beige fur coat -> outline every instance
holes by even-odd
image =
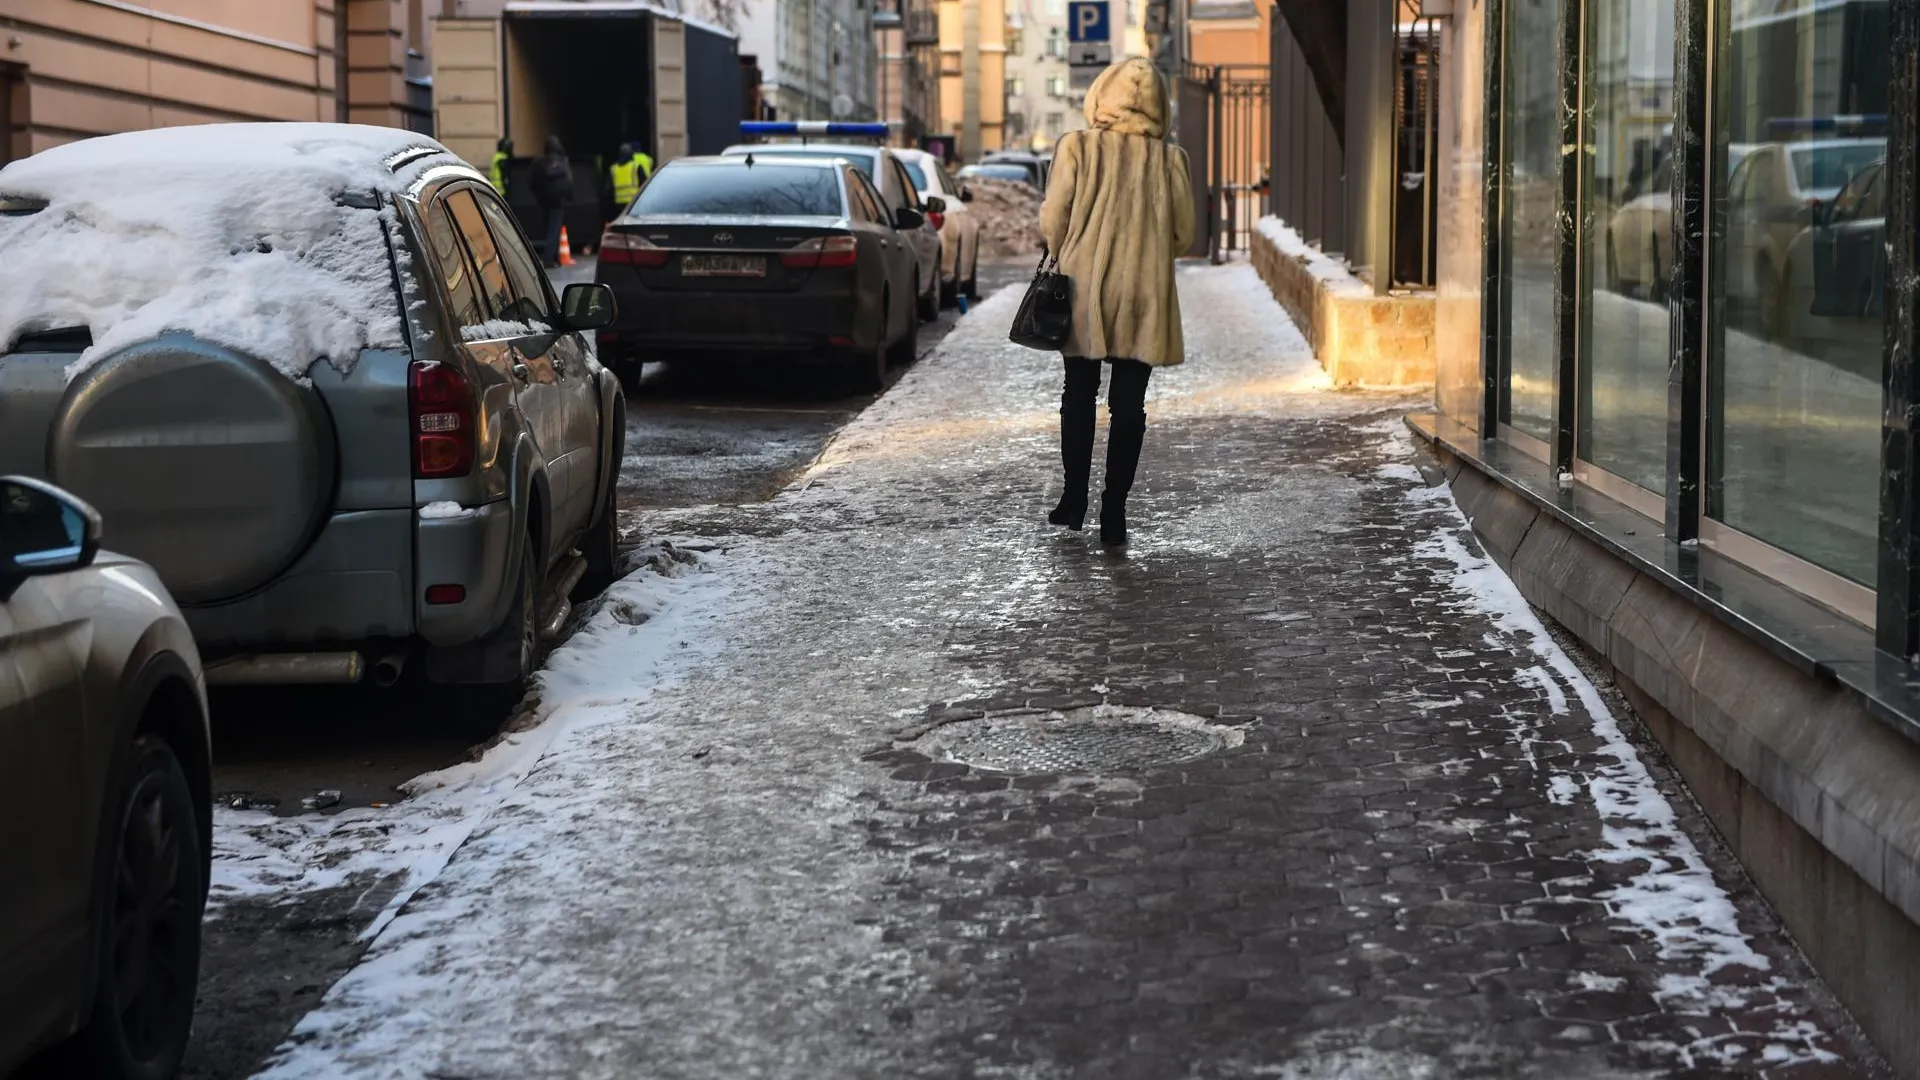
[[[1073,329],[1063,354],[1099,359],[1129,358],[1157,366],[1180,364],[1184,358],[1181,318],[1174,280],[1174,260],[1193,242],[1195,210],[1187,155],[1165,141],[1171,108],[1159,73],[1145,59],[1129,58],[1107,69],[1095,81],[1085,100],[1085,115],[1092,129],[1068,134],[1058,141],[1040,222],[1049,250],[1058,254],[1061,271],[1072,279]]]

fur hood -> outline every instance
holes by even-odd
[[[1141,135],[1156,139],[1166,137],[1170,112],[1168,94],[1158,71],[1145,58],[1131,57],[1109,67],[1096,78],[1085,99],[1084,114],[1089,126],[1122,134]]]

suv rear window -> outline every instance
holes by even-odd
[[[835,169],[758,164],[751,166],[719,166],[665,167],[644,187],[633,209],[633,214],[701,214],[755,216],[842,216],[844,212]]]

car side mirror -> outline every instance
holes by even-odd
[[[973,201],[974,197],[970,187],[962,187],[959,196],[962,203],[969,203]]]
[[[944,198],[936,196],[930,196],[925,201],[925,212],[935,214],[945,213],[947,209],[947,205]]]
[[[894,226],[898,230],[906,231],[922,228],[925,223],[925,216],[921,211],[910,207],[902,207],[895,212]]]
[[[6,599],[26,578],[78,570],[91,564],[99,552],[102,529],[99,513],[72,494],[40,481],[18,476],[0,478],[0,599]]]
[[[566,329],[574,331],[598,330],[611,326],[617,317],[617,304],[614,293],[608,285],[595,283],[575,283],[567,286],[563,292],[561,308],[561,319]]]

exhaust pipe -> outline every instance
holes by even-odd
[[[398,683],[406,666],[407,654],[403,651],[397,651],[381,657],[371,667],[371,680],[379,687],[390,688]]]

